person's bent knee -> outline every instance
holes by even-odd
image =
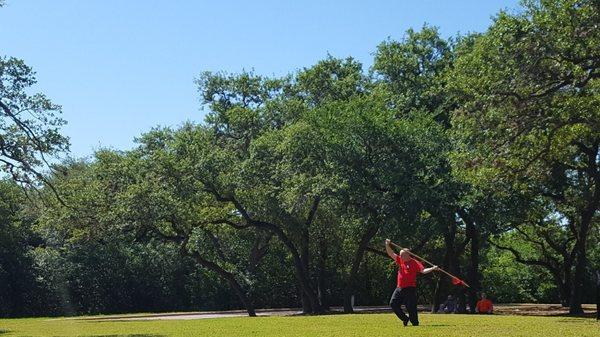
[[[389,304],[391,308],[397,308],[401,307],[401,301],[394,299],[395,300],[391,300]]]

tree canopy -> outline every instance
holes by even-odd
[[[485,291],[498,302],[560,302],[574,314],[582,314],[582,302],[591,301],[595,270],[600,268],[600,188],[599,3],[591,0],[526,0],[518,12],[500,12],[486,32],[444,39],[434,26],[408,30],[402,40],[388,39],[376,47],[370,69],[354,59],[328,56],[313,65],[282,76],[264,76],[248,70],[239,73],[201,72],[195,81],[205,117],[201,122],[186,122],[176,127],[156,127],[136,137],[136,146],[129,150],[99,149],[90,160],[56,160],[69,146],[61,132],[60,107],[41,94],[31,94],[36,75],[21,59],[0,57],[0,161],[7,178],[0,182],[0,279],[10,292],[0,294],[0,315],[9,316],[244,308],[253,317],[257,308],[301,307],[305,313],[321,314],[338,305],[350,313],[355,305],[386,304],[394,284],[394,266],[381,248],[388,237],[466,280],[472,288],[455,287],[444,274],[421,279],[420,302],[435,307],[450,293],[459,297],[459,312],[474,311],[478,291]],[[40,192],[26,199],[20,190]]]

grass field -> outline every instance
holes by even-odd
[[[245,317],[190,320],[132,321],[91,321],[72,319],[51,319],[45,318],[0,320],[0,337],[21,336],[56,336],[151,337],[176,336],[209,336],[213,337],[254,336],[343,336],[380,337],[401,336],[436,336],[445,337],[494,336],[593,337],[600,337],[600,323],[588,318],[513,316],[438,315],[420,314],[421,326],[404,328],[393,314],[359,314],[357,315],[340,315],[249,318]]]

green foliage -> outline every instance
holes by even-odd
[[[499,250],[492,247],[488,250],[483,262],[486,266],[483,272],[483,278],[482,283],[483,287],[492,297],[495,302],[502,303],[555,303],[560,302],[556,285],[548,271],[540,267],[527,267],[515,260],[514,256],[509,252]],[[528,246],[526,242],[520,242],[519,251],[528,251],[529,254],[535,254],[535,248]],[[512,241],[515,247],[513,236],[508,235],[504,241]]]
[[[211,271],[199,270],[193,260],[181,256],[178,246],[153,239],[140,240],[123,219],[124,206],[127,199],[119,190],[125,187],[132,190],[134,176],[125,173],[140,173],[140,166],[135,166],[132,158],[109,151],[100,151],[96,163],[73,162],[61,168],[62,174],[55,176],[51,183],[61,190],[65,205],[52,198],[40,206],[35,229],[45,244],[31,251],[39,281],[44,287],[47,299],[40,309],[47,313],[68,315],[86,313],[96,313],[179,310],[197,308],[213,308],[226,309],[237,305],[237,299],[226,292],[227,287],[221,286]],[[138,199],[138,207],[143,208],[142,200]],[[152,215],[148,213],[144,219],[148,219]]]
[[[544,1],[540,4],[531,1],[523,14],[515,15],[501,13],[487,33],[477,38],[472,46],[456,60],[451,83],[463,99],[462,108],[454,116],[455,134],[464,144],[456,158],[458,165],[476,168],[472,181],[505,176],[519,178],[519,188],[541,190],[541,184],[553,184],[553,165],[563,165],[574,170],[586,166],[585,155],[580,145],[592,147],[598,135],[598,96],[597,66],[599,35],[594,25],[598,22],[598,5],[591,1]]]
[[[450,87],[461,104],[452,118],[456,149],[452,157],[457,173],[461,178],[486,192],[505,197],[515,194],[527,202],[513,205],[505,211],[523,215],[510,220],[522,237],[536,245],[542,257],[531,259],[519,259],[519,250],[505,246],[520,262],[543,266],[555,275],[562,273],[563,282],[570,290],[571,313],[580,313],[585,279],[590,232],[598,225],[597,212],[600,206],[600,127],[599,102],[599,50],[600,34],[597,28],[600,18],[598,1],[555,0],[551,1],[526,1],[522,12],[514,14],[501,12],[487,32],[462,45],[450,74]]]
[[[155,128],[137,137],[137,148],[126,151],[99,150],[90,161],[69,160],[53,166],[53,171],[43,175],[38,170],[47,164],[44,156],[55,156],[67,149],[67,140],[60,135],[60,108],[41,95],[29,95],[35,74],[20,59],[0,58],[0,159],[13,181],[0,183],[0,280],[10,288],[0,307],[2,315],[102,313],[140,311],[302,306],[307,311],[319,312],[330,305],[348,305],[352,294],[359,304],[385,304],[393,283],[394,265],[379,255],[380,243],[388,236],[473,282],[473,290],[485,289],[497,301],[566,301],[570,293],[589,287],[589,267],[598,268],[600,182],[598,148],[600,144],[598,2],[589,0],[526,1],[520,13],[500,12],[487,32],[445,40],[433,26],[409,31],[401,41],[386,40],[378,46],[369,72],[355,59],[330,57],[284,77],[264,77],[248,71],[237,74],[203,72],[196,81],[206,117],[203,123],[186,123],[177,128]],[[457,289],[446,287],[447,279],[427,278],[421,282],[421,303]],[[27,201],[17,189],[47,182],[40,196]],[[58,190],[62,199],[47,198]]]
[[[449,114],[453,106],[452,97],[446,93],[446,83],[444,75],[450,67],[454,58],[453,49],[453,43],[440,37],[436,28],[425,25],[420,31],[408,30],[405,37],[402,41],[387,40],[378,46],[372,69],[376,80],[376,91],[382,91],[382,96],[388,97],[398,114],[408,114],[413,113],[434,115],[438,121],[448,126]]]
[[[23,316],[38,315],[44,312],[42,308],[45,298],[43,288],[36,278],[37,274],[34,265],[30,250],[39,240],[32,230],[32,218],[24,206],[25,199],[18,185],[12,181],[1,180],[0,185],[0,280],[3,290],[0,294],[0,316]]]
[[[36,83],[35,74],[22,60],[11,57],[0,57],[0,165],[2,172],[6,173],[16,182],[27,185],[34,185],[41,180],[45,180],[38,168],[49,165],[45,158],[55,156],[68,150],[68,139],[59,133],[60,127],[66,123],[58,116],[61,112],[60,107],[52,102],[42,93],[30,94],[30,87]]]
[[[310,107],[316,107],[326,102],[337,101],[346,101],[359,94],[363,93],[367,90],[368,80],[363,73],[361,64],[350,57],[343,60],[334,58],[330,56],[312,67],[303,69],[297,76],[295,90],[300,97],[307,102]]]

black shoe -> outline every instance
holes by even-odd
[[[408,324],[409,320],[407,319],[408,320],[403,320],[403,325],[405,328]]]

